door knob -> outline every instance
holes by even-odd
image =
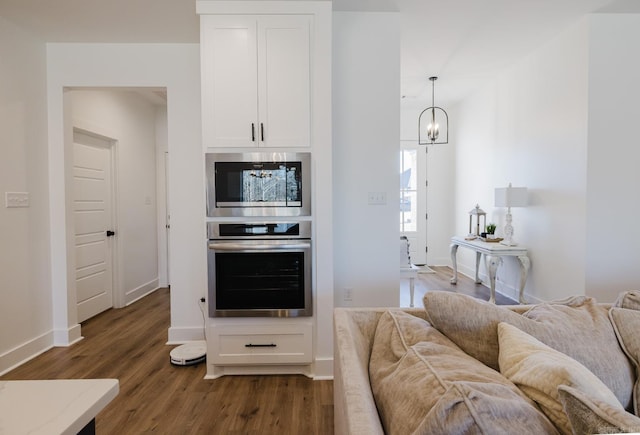
[[[107,230],[106,232],[106,236],[109,237],[111,237],[115,235],[115,232],[111,230]]]

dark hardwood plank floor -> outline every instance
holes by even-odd
[[[96,417],[96,431],[100,434],[327,434],[333,434],[333,390],[331,381],[316,381],[300,375],[256,376],[227,376],[213,380],[204,380],[206,369],[205,363],[189,367],[177,367],[170,364],[169,353],[173,347],[165,345],[170,322],[169,289],[161,289],[126,308],[109,310],[81,324],[84,340],[70,347],[52,349],[4,375],[0,380],[36,379],[117,378],[120,383],[120,394]]]
[[[481,284],[476,284],[474,280],[459,273],[457,285],[450,284],[450,280],[452,276],[452,268],[445,266],[431,266],[430,268],[435,273],[418,273],[418,277],[415,280],[414,303],[414,307],[423,307],[422,299],[425,292],[433,290],[439,290],[455,292],[465,294],[487,301],[489,300],[490,292],[489,288]],[[401,296],[400,305],[403,307],[409,307],[410,301],[409,280],[404,278],[401,282]],[[501,305],[517,304],[516,301],[500,294],[496,292],[496,304]]]
[[[214,380],[204,380],[206,369],[204,364],[188,367],[177,367],[169,364],[169,352],[174,347],[165,345],[170,322],[169,289],[161,289],[126,308],[109,310],[83,323],[82,328],[83,340],[70,347],[52,349],[4,375],[0,380],[33,379],[119,378],[121,392],[96,418],[97,433],[105,434],[333,434],[333,389],[331,381],[315,381],[299,375],[257,376],[227,376]],[[428,290],[448,290],[467,294],[488,300],[488,289],[461,275],[457,286],[450,285],[451,269],[447,267],[433,267],[435,273],[420,274],[416,282],[415,306],[422,306],[422,295]],[[401,295],[408,302],[408,283],[403,280]],[[498,295],[498,303],[515,303],[510,300]]]

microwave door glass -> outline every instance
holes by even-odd
[[[236,162],[217,162],[215,170],[216,182],[216,207],[300,207],[302,202],[300,167],[299,162],[285,163],[258,163]]]

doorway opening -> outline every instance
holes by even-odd
[[[112,285],[112,306],[118,308],[128,305],[161,287],[169,287],[168,233],[169,229],[166,172],[168,157],[166,88],[83,88],[65,88],[65,145],[71,155],[66,157],[73,173],[67,175],[67,191],[73,199],[67,202],[68,215],[73,216],[76,242],[73,249],[76,267],[76,279],[73,284],[78,302],[78,323],[101,311],[80,309],[81,305],[95,305],[98,310],[109,309],[107,288],[110,280]],[[110,162],[109,175],[102,179],[100,166]],[[112,203],[104,202],[108,193]]]
[[[405,236],[408,240],[410,250],[409,254],[412,263],[416,265],[426,265],[428,249],[427,244],[427,177],[426,173],[427,165],[426,152],[423,152],[422,148],[418,148],[416,142],[402,140],[400,150],[400,235]]]

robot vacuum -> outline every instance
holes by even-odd
[[[206,341],[194,341],[175,347],[170,353],[170,360],[171,364],[179,366],[188,366],[198,364],[206,360]]]

